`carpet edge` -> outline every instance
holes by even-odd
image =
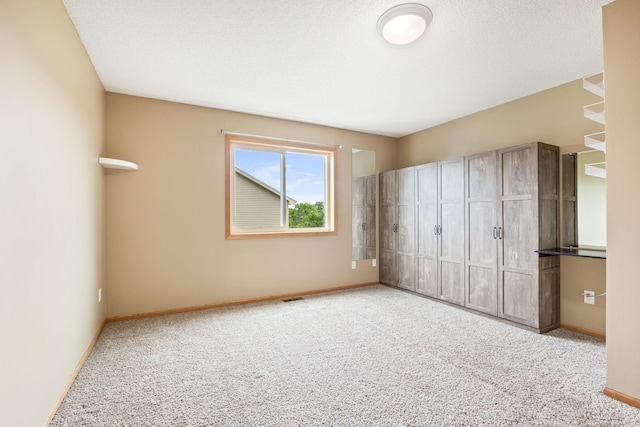
[[[269,301],[302,296],[347,290],[371,286],[380,284],[378,282],[369,282],[358,284],[341,286],[294,293],[283,294],[233,301],[210,304],[177,308],[173,309],[163,310],[141,313],[127,315],[108,317],[104,321],[108,323],[152,317],[191,312],[247,304],[252,303]]]

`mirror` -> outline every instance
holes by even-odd
[[[606,248],[606,184],[605,153],[601,151],[587,151],[583,152],[566,154],[562,156],[562,188],[563,192],[562,237],[562,246],[567,247],[574,247],[602,249]]]
[[[376,188],[377,182],[375,164],[375,152],[368,150],[352,149],[352,260],[376,259],[376,229],[377,225],[376,218]]]

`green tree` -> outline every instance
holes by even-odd
[[[289,208],[289,228],[316,228],[325,226],[324,203],[322,202],[315,202],[314,204],[308,203],[298,203],[293,207]]]

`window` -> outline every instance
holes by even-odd
[[[266,237],[275,236],[301,236],[335,234],[335,147],[281,141],[264,138],[239,136],[228,133],[226,137],[227,160],[226,175],[226,238]]]

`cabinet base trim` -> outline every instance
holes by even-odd
[[[537,328],[525,325],[505,318],[499,317],[489,314],[467,307],[441,299],[414,291],[405,289],[394,285],[391,285],[381,282],[381,284],[410,294],[428,299],[438,303],[442,303],[455,308],[496,321],[530,331],[535,333],[542,334],[558,328],[561,324],[555,324],[542,328]]]
[[[624,403],[633,407],[640,408],[640,398],[633,397],[615,390],[608,387],[605,387],[603,390],[604,395]]]
[[[562,323],[561,322],[560,327],[566,329],[576,332],[604,340],[606,340],[606,335],[602,333],[595,331],[575,326],[568,324]]]

